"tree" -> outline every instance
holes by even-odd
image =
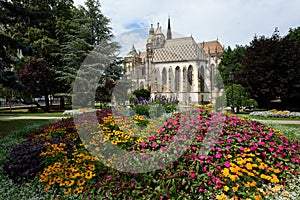
[[[57,85],[55,79],[54,80],[55,75],[53,70],[51,70],[51,64],[44,60],[40,59],[31,58],[25,61],[24,65],[18,73],[18,77],[24,86],[24,89],[21,97],[20,98],[22,102],[26,104],[29,103],[33,103],[47,112],[49,112],[50,108],[49,95],[53,95],[54,92]],[[45,96],[45,109],[36,102],[28,102],[27,98],[31,99],[34,97],[40,97]]]
[[[227,105],[230,106],[232,105],[237,111],[235,112],[239,113],[241,107],[257,107],[257,104],[255,100],[251,99],[250,94],[246,92],[242,85],[238,84],[233,84],[233,86],[228,86],[226,89]],[[232,95],[233,93],[233,97],[232,99]],[[233,92],[232,90],[233,88]]]
[[[231,83],[231,81],[229,77],[230,72],[235,73],[243,69],[242,61],[245,55],[245,47],[241,46],[236,46],[233,50],[229,47],[225,50],[222,56],[221,61],[218,67],[218,69],[222,78],[224,85],[227,86]]]
[[[278,31],[275,31],[273,35],[269,38],[263,36],[259,37],[255,37],[245,51],[245,55],[242,61],[242,70],[238,73],[237,80],[253,97],[258,103],[260,107],[270,107],[270,101],[280,97],[283,107],[286,107],[293,102],[294,106],[296,102],[295,100],[299,100],[299,91],[299,80],[299,43],[280,37]]]

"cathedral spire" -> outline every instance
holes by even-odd
[[[171,25],[170,22],[170,15],[168,18],[168,24],[167,35],[167,39],[172,39]]]

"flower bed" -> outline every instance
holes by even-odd
[[[90,198],[135,199],[170,199],[174,198],[189,199],[205,199],[209,198],[224,199],[230,198],[239,199],[261,199],[271,195],[282,195],[291,196],[293,191],[289,191],[289,185],[296,181],[299,174],[300,152],[300,146],[298,141],[284,137],[281,132],[251,121],[234,117],[216,115],[209,110],[201,108],[193,111],[193,116],[186,113],[177,113],[165,122],[161,122],[159,128],[149,120],[141,116],[136,116],[131,119],[113,117],[111,111],[98,111],[97,114],[100,125],[105,134],[92,133],[90,137],[94,140],[86,140],[78,135],[73,118],[63,119],[56,123],[25,135],[27,141],[13,149],[3,166],[5,173],[13,180],[17,182],[34,178],[38,178],[45,190],[57,189],[61,191],[60,195],[77,194]],[[174,161],[158,170],[145,173],[122,172],[109,167],[116,161],[112,154],[111,160],[94,155],[101,151],[102,143],[108,142],[127,151],[150,152],[168,148],[169,144],[177,139],[177,132],[184,123],[184,129],[193,134],[193,139],[189,145],[184,148],[175,148],[173,154],[183,154]],[[88,113],[84,113],[82,117],[89,119]],[[216,123],[216,118],[222,119],[222,123]],[[153,134],[147,137],[146,135],[151,129]],[[206,137],[213,132],[217,133],[211,137]],[[93,148],[93,152],[86,151]],[[131,163],[124,162],[124,166]],[[41,166],[34,169],[33,166]],[[29,162],[28,158],[33,161]]]
[[[270,110],[268,111],[255,111],[250,113],[249,115],[252,116],[266,117],[283,118],[300,118],[300,112],[281,111],[274,110]]]

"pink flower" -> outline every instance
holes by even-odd
[[[190,176],[191,178],[195,178],[196,176],[196,174],[195,173],[191,173]]]
[[[282,150],[280,151],[284,150],[284,147],[282,146],[277,147],[280,149],[278,150]]]
[[[146,144],[146,142],[141,142],[140,144],[143,148]]]
[[[156,142],[152,142],[152,147],[155,148],[156,146]]]
[[[133,182],[129,185],[132,187],[136,186],[135,185]]]
[[[202,172],[207,172],[205,171],[207,170],[205,166],[202,170]]]
[[[193,146],[192,145],[191,149],[193,152],[196,151],[197,147]]]
[[[207,176],[211,176],[211,173],[209,172],[207,172]]]
[[[230,144],[231,142],[231,140],[229,139],[227,139],[227,143]]]
[[[273,152],[274,150],[274,148],[270,148],[272,147],[269,148],[268,147],[269,151]]]
[[[179,153],[183,150],[180,148],[177,149],[178,153]]]
[[[282,165],[279,163],[278,163],[274,166],[277,168],[278,168]]]
[[[223,154],[219,153],[217,154],[216,155],[217,160],[218,159],[222,157]]]
[[[223,150],[219,147],[217,147],[217,151],[220,152]]]
[[[226,161],[224,164],[225,167],[229,168],[231,166],[229,161]]]
[[[297,158],[291,158],[291,161],[295,163],[297,162]]]
[[[149,141],[151,141],[155,138],[152,136],[151,136],[149,137]]]

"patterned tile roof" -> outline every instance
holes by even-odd
[[[199,46],[203,48],[205,52],[205,53],[209,54],[207,53],[223,53],[224,51],[223,47],[222,46],[218,40],[214,40],[214,41],[203,42],[199,43]]]
[[[166,62],[183,61],[196,60],[203,59],[203,49],[196,43],[192,37],[186,37],[182,38],[178,38],[167,40],[165,42],[164,46],[161,48],[154,49],[153,60],[153,62]]]

